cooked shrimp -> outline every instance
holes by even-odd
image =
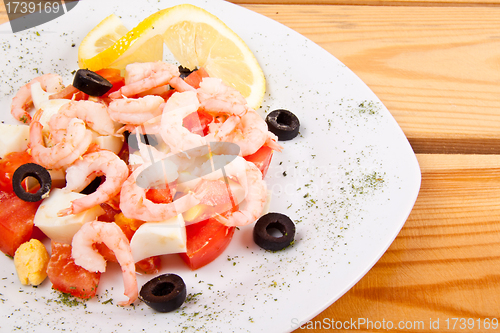
[[[72,118],[77,118],[83,120],[87,126],[96,132],[101,135],[113,135],[115,132],[115,125],[108,112],[106,105],[96,102],[84,100],[80,101],[72,101],[63,105],[56,114],[52,115],[49,121],[49,126],[52,139],[56,142],[58,142],[65,136],[68,125]]]
[[[72,256],[76,264],[92,272],[105,272],[106,268],[106,261],[92,246],[96,243],[104,243],[107,247],[113,251],[122,269],[124,284],[124,294],[128,297],[128,301],[124,301],[117,304],[124,306],[131,304],[138,298],[138,289],[135,271],[135,265],[128,239],[119,226],[113,222],[102,222],[95,220],[84,224],[74,236],[72,242]]]
[[[214,218],[226,226],[242,226],[253,222],[258,219],[262,212],[266,201],[267,195],[266,184],[262,178],[262,174],[258,168],[253,163],[245,161],[245,167],[240,170],[237,177],[242,184],[241,184],[246,190],[246,195],[244,200],[239,205],[239,210],[235,212],[229,212],[227,216],[217,215]]]
[[[62,79],[59,75],[53,74],[46,74],[32,80],[20,89],[12,100],[11,109],[11,114],[18,120],[29,124],[31,121],[31,117],[27,111],[33,102],[31,92],[31,85],[36,82],[40,83],[43,90],[47,92],[53,93],[61,91],[64,89]]]
[[[193,193],[189,193],[174,201],[169,203],[155,203],[146,198],[146,192],[149,187],[145,186],[139,186],[137,183],[138,176],[142,177],[141,182],[151,184],[158,181],[168,187],[168,180],[162,179],[165,175],[159,174],[162,170],[156,174],[151,173],[141,174],[149,164],[144,164],[133,172],[123,184],[120,194],[120,208],[122,212],[126,217],[147,221],[163,221],[182,213],[200,202]],[[158,179],[146,179],[150,176]]]
[[[112,100],[108,107],[109,115],[114,121],[125,124],[139,125],[156,117],[161,115],[162,113],[165,102],[163,98],[159,96],[150,95],[140,98],[129,98]]]
[[[68,125],[66,134],[57,144],[49,148],[45,146],[42,131],[43,127],[39,120],[43,111],[41,110],[36,112],[30,125],[30,140],[29,145],[30,153],[35,161],[37,163],[48,169],[59,169],[67,166],[71,164],[86,152],[90,145],[92,140],[92,135],[90,131],[86,129],[85,123],[81,120],[76,118],[71,119]]]
[[[130,97],[151,89],[166,85],[174,78],[181,76],[177,66],[159,61],[157,62],[139,63],[133,63],[126,66],[125,85],[117,91],[110,94],[109,97],[116,99],[120,98],[123,96]]]
[[[241,155],[244,156],[250,155],[254,153],[265,144],[269,137],[268,126],[258,113],[250,109],[242,117],[235,116],[229,117],[219,130],[215,135],[216,140],[235,143],[239,145],[241,150]],[[232,126],[228,126],[228,130],[224,130],[224,125],[229,121]],[[277,147],[275,144],[273,147]]]
[[[249,109],[245,98],[235,89],[224,84],[221,79],[215,78],[205,77],[200,84],[200,88],[197,90],[198,98],[203,109],[210,113],[232,115],[242,115]]]
[[[120,192],[122,183],[128,178],[129,172],[127,164],[114,153],[107,150],[99,150],[99,151],[86,154],[69,167],[66,171],[66,183],[65,190],[79,192],[92,182],[96,177],[105,176],[105,181],[98,187],[96,191],[84,197],[72,201],[71,207],[60,211],[58,215],[61,216],[79,213],[109,200]]]
[[[188,115],[197,111],[200,105],[196,93],[192,91],[188,91],[186,92],[178,92],[172,95],[166,103],[161,121],[161,129],[160,133],[163,140],[170,148],[172,153],[176,153],[207,144],[206,138],[191,132],[183,126],[183,119]]]

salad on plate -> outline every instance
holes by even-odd
[[[117,262],[121,268],[126,299],[118,305],[132,305],[140,296],[136,273],[156,275],[161,269],[161,256],[177,252],[192,271],[205,266],[219,256],[229,244],[236,228],[259,221],[253,238],[264,249],[281,250],[293,242],[295,227],[292,221],[281,213],[265,214],[269,197],[264,179],[274,151],[283,150],[278,140],[289,140],[298,134],[299,121],[290,111],[278,110],[265,120],[256,111],[264,95],[265,79],[257,61],[244,42],[215,16],[193,5],[178,5],[152,14],[129,32],[117,16],[111,15],[89,32],[79,47],[79,65],[70,84],[65,83],[61,76],[51,73],[30,79],[12,98],[11,114],[19,125],[5,125],[0,135],[5,143],[0,161],[0,203],[3,217],[0,250],[12,257],[20,283],[27,285],[40,285],[47,277],[55,290],[83,299],[96,296],[101,274],[106,271],[106,262]],[[161,312],[176,310],[187,296],[181,278],[171,275],[152,278],[140,294],[142,301]],[[181,65],[164,62],[158,48],[167,45]]]

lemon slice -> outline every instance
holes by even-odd
[[[118,40],[128,32],[128,29],[124,26],[119,18],[114,13],[102,21],[88,33],[81,43],[78,50],[78,62],[80,68],[87,68],[91,70],[96,70],[102,68],[101,64],[107,60],[102,58],[100,55],[103,51],[113,46],[116,42]]]
[[[139,53],[151,54],[158,47],[160,37],[181,65],[190,69],[204,67],[210,76],[222,79],[226,84],[235,88],[245,97],[250,107],[256,109],[260,106],[264,97],[266,82],[261,68],[252,52],[242,39],[214,15],[198,7],[186,3],[159,11],[149,16],[110,47],[106,49],[95,57],[100,59],[94,63],[102,67],[108,67],[123,68],[127,63],[138,61]],[[150,57],[158,57],[157,53]]]

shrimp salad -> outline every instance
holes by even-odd
[[[52,252],[45,268],[53,288],[85,299],[94,297],[101,273],[105,272],[107,260],[118,262],[122,271],[127,299],[119,305],[131,305],[138,297],[136,270],[146,273],[158,273],[160,263],[159,256],[178,252],[193,270],[214,260],[227,246],[236,227],[253,223],[263,214],[267,198],[266,184],[264,178],[273,151],[281,151],[277,137],[269,131],[266,123],[256,111],[250,108],[241,94],[218,78],[211,77],[201,68],[183,77],[176,65],[160,61],[147,63],[130,63],[123,71],[111,69],[99,70],[98,74],[112,83],[112,89],[101,96],[90,96],[64,81],[58,74],[47,74],[33,79],[19,90],[12,100],[11,115],[24,124],[14,126],[27,133],[28,146],[5,153],[0,164],[24,153],[22,161],[39,164],[48,170],[52,177],[52,188],[42,201],[35,204],[32,228],[43,233],[42,237],[50,237]],[[211,253],[204,253],[189,242],[206,230],[224,230]],[[26,187],[37,187],[31,180],[25,179]],[[16,256],[15,248],[8,251],[3,247],[3,252]],[[73,280],[60,280],[71,275],[76,276]],[[32,238],[30,229],[26,240]]]

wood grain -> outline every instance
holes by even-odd
[[[334,304],[312,321],[322,321],[326,320],[347,321],[363,318],[373,321],[393,321],[396,326],[401,320],[416,324],[421,321],[426,325],[420,330],[413,329],[393,330],[397,332],[420,332],[447,331],[445,319],[451,318],[498,318],[500,313],[500,213],[500,157],[489,155],[437,155],[417,155],[422,171],[422,187],[414,208],[400,234],[375,266],[356,285]],[[430,330],[430,321],[440,319],[440,330]],[[478,329],[476,320],[475,327],[460,330],[468,332],[488,332],[484,329]],[[384,330],[367,330],[366,326],[358,332],[371,332]],[[320,332],[325,331],[317,329],[307,332]]]
[[[276,6],[252,5],[247,7],[282,23],[315,41],[355,72],[379,97],[396,119],[417,152],[424,153],[448,152],[450,148],[456,153],[496,153],[500,151],[499,141],[500,137],[500,86],[498,76],[500,68],[500,8],[471,7],[471,8],[342,6]]]

